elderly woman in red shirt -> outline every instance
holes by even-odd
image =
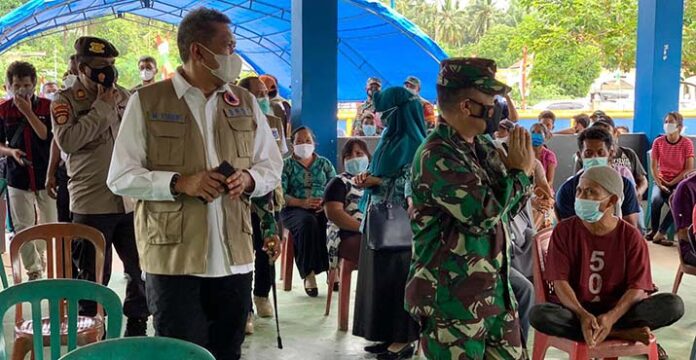
[[[554,230],[546,259],[547,263],[544,280],[553,282],[555,293],[550,303],[534,306],[529,319],[533,327],[544,334],[586,342],[591,348],[607,339],[619,339],[649,343],[652,330],[671,325],[684,315],[684,305],[679,297],[669,293],[654,295],[655,287],[652,280],[648,248],[639,230],[616,215],[619,210],[623,195],[623,179],[612,167],[601,166],[587,169],[582,175],[576,191],[576,216],[563,220]]]

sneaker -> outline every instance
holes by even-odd
[[[254,301],[258,316],[265,318],[269,318],[273,317],[273,312],[274,314],[273,308],[270,301],[268,297],[260,297],[254,296]]]
[[[39,270],[40,271],[27,272],[28,280],[29,281],[37,280],[42,278],[42,271]]]
[[[146,336],[147,324],[147,318],[127,318],[126,329],[124,336],[125,337]]]
[[[245,333],[246,335],[250,335],[254,334],[254,330],[253,313],[249,313],[245,328]]]

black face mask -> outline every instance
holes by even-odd
[[[479,103],[472,99],[468,101],[477,105],[483,110],[478,114],[471,113],[471,116],[482,119],[486,122],[486,128],[485,133],[492,136],[498,128],[500,123],[502,119],[502,107],[496,103],[493,105],[486,105]]]
[[[101,85],[105,88],[110,88],[114,85],[118,72],[114,66],[107,66],[100,68],[94,68],[90,67],[91,71],[90,79],[96,83]]]
[[[268,93],[269,97],[269,98],[273,99],[274,98],[278,95],[278,91],[277,90],[273,90],[275,91],[272,91]]]

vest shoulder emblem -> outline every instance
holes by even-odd
[[[75,99],[78,100],[84,100],[87,96],[85,90],[81,89],[77,89],[75,92]]]
[[[275,140],[278,141],[280,140],[280,136],[279,132],[277,128],[271,128],[272,133]]]
[[[223,97],[223,98],[226,104],[230,105],[231,106],[239,106],[240,102],[239,98],[233,93],[230,91],[226,91]]]

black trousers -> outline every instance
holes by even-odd
[[[219,360],[235,360],[241,358],[241,348],[245,335],[245,326],[249,310],[249,299],[251,295],[252,274],[248,274],[211,278],[191,276],[175,276],[148,274],[146,280],[148,305],[153,315],[156,335],[181,339],[195,343],[206,348]]]
[[[295,261],[300,274],[301,278],[306,278],[311,272],[316,275],[328,270],[328,255],[326,235],[327,219],[323,212],[318,213],[300,208],[290,207],[282,210],[282,218],[284,225],[292,234]]]
[[[648,327],[653,330],[668,326],[679,320],[684,314],[684,304],[679,296],[668,293],[662,293],[650,297],[635,304],[614,326],[614,330]],[[531,311],[530,320],[532,326],[539,331],[548,335],[570,339],[576,341],[584,341],[580,320],[574,313],[561,305],[548,303],[534,306]],[[586,309],[595,315],[600,315],[604,312],[597,312]]]
[[[112,244],[123,263],[127,281],[123,310],[125,316],[131,318],[148,318],[149,313],[145,296],[145,287],[142,278],[134,231],[133,214],[125,214],[89,215],[73,214],[74,223],[91,226],[101,231],[106,240],[103,276],[103,285],[108,285],[112,269]],[[78,269],[77,278],[93,281],[96,279],[95,268],[95,251],[93,245],[85,240],[73,242],[73,262]],[[92,302],[81,302],[80,314],[90,316],[96,313],[96,305]]]
[[[253,243],[255,254],[255,265],[253,295],[260,297],[268,297],[271,289],[271,282],[272,282],[270,269],[269,258],[266,252],[263,250],[264,240],[259,217],[256,213],[252,213]]]
[[[70,211],[70,198],[68,189],[68,185],[69,177],[66,170],[65,165],[62,165],[57,168],[56,174],[57,188],[57,199],[56,199],[58,219],[59,222],[72,222],[72,214]]]
[[[651,228],[654,233],[658,231],[665,235],[673,223],[672,211],[668,211],[663,220],[661,217],[662,209],[663,205],[668,205],[669,198],[671,195],[674,189],[669,189],[669,192],[663,192],[656,184],[653,188],[651,203]]]

